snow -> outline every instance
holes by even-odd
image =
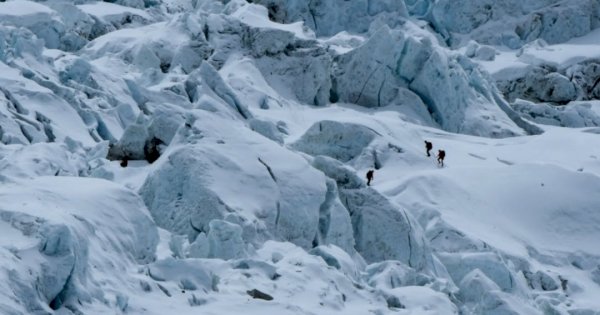
[[[32,1],[20,0],[10,1],[0,3],[0,16],[19,16],[21,17],[39,14],[54,14],[55,12],[46,6]]]
[[[0,314],[352,314],[596,314],[600,308],[600,211],[600,177],[598,55],[600,44],[598,5],[594,0],[559,1],[471,0],[341,1],[187,1],[173,0],[63,1],[35,2],[15,0],[0,4]],[[443,168],[425,154],[424,139],[447,153]],[[375,177],[369,187],[364,174],[373,169]]]
[[[258,5],[251,4],[249,5],[243,6],[232,14],[230,15],[237,18],[243,23],[256,28],[269,28],[278,29],[293,33],[295,37],[299,38],[308,39],[314,38],[314,35],[307,32],[303,27],[303,23],[299,22],[288,24],[282,24],[273,22],[268,19],[268,12],[266,7]]]
[[[96,3],[78,5],[77,7],[86,13],[90,15],[95,16],[102,18],[110,18],[114,16],[121,16],[125,14],[130,14],[137,15],[146,19],[150,19],[150,17],[145,11],[138,9],[123,6],[112,3],[104,2],[94,2]]]
[[[564,69],[581,62],[600,58],[600,53],[597,49],[597,46],[600,42],[600,29],[597,29],[581,37],[574,38],[564,43],[550,45],[546,44],[540,45],[533,44],[525,46],[518,50],[509,50],[501,51],[494,61],[478,61],[484,68],[498,80],[514,78],[522,76],[522,71],[526,71],[530,66],[550,65]]]

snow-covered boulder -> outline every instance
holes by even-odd
[[[481,313],[488,314],[537,314],[540,312],[526,303],[505,293],[491,280],[482,272],[478,269],[474,269],[463,278],[459,285],[459,290],[457,297],[464,303],[461,307],[462,312],[473,314]]]
[[[488,249],[488,245],[484,242],[470,237],[459,230],[451,226],[439,217],[437,218],[430,218],[421,225],[427,226],[426,233],[430,246],[438,251],[454,253],[455,252],[471,252],[484,251]]]
[[[367,32],[371,22],[379,15],[383,15],[390,20],[398,16],[407,17],[408,13],[403,1],[392,1],[388,0],[375,2],[366,0],[350,1],[339,0],[314,2],[298,1],[268,0],[254,1],[267,7],[269,11],[269,18],[280,23],[287,23],[299,21],[303,21],[309,27],[315,31],[318,36],[330,36],[342,31],[349,31],[359,33]]]
[[[137,122],[128,126],[123,135],[115,145],[111,146],[111,150],[109,152],[109,159],[121,159],[126,158],[134,160],[141,160],[145,158],[145,149],[146,145],[149,140],[149,136],[148,131],[145,125],[144,117],[141,115]]]
[[[24,0],[22,1],[10,1],[0,3],[0,19],[5,23],[26,28],[32,31],[36,36],[44,41],[44,45],[48,48],[60,48],[60,37],[65,33],[65,27],[60,18],[59,13],[43,4],[31,1]]]
[[[343,162],[348,162],[356,157],[378,136],[377,132],[367,127],[352,123],[342,123],[335,121],[325,120],[314,124],[306,132],[299,140],[292,144],[292,148],[313,155],[325,155],[339,160]]]
[[[202,32],[202,28],[196,17],[188,15],[182,15],[177,19],[170,22],[160,22],[136,28],[118,30],[97,38],[83,48],[87,55],[93,58],[99,58],[108,53],[116,55],[129,64],[139,67],[141,71],[146,71],[150,68],[160,71],[165,72],[172,68],[179,66],[188,73],[197,68],[210,54],[210,48]]]
[[[283,144],[283,135],[281,131],[277,127],[277,125],[271,122],[257,119],[250,119],[249,122],[249,127],[254,131],[280,144]]]
[[[529,14],[514,30],[525,43],[537,38],[540,38],[551,44],[564,42],[572,38],[584,35],[600,25],[600,7],[597,1],[583,0],[578,0],[574,1],[562,1],[556,5],[537,10]]]
[[[43,40],[45,47],[53,49],[59,49],[67,51],[75,51],[81,49],[88,41],[107,33],[121,28],[144,25],[154,19],[143,10],[122,6],[114,3],[98,2],[82,4],[59,1],[48,2],[30,1],[24,1],[14,2],[10,1],[0,3],[0,19],[9,24],[26,28],[33,32],[39,38]]]
[[[531,65],[530,70],[511,78],[500,78],[497,82],[498,87],[509,101],[513,102],[517,99],[522,99],[537,102],[545,102],[563,105],[571,101],[584,100],[596,100],[600,95],[600,86],[597,80],[600,75],[600,63],[596,59],[592,59],[564,67],[560,67],[541,61],[541,65]],[[524,58],[528,58],[532,57],[532,52],[523,53]]]
[[[347,251],[342,250],[335,246],[328,245],[324,246],[320,246],[313,248],[308,253],[322,258],[328,266],[334,267],[352,279],[356,280],[360,279],[360,270],[358,265],[354,259],[350,255]]]
[[[394,102],[398,103],[399,90],[407,85],[396,74],[403,44],[391,38],[389,27],[385,26],[373,35],[362,46],[336,58],[336,65],[334,72],[335,83],[333,92],[338,101],[357,104],[368,107],[379,107],[389,105]]]
[[[530,271],[524,271],[523,274],[526,280],[527,280],[528,286],[532,289],[544,291],[553,291],[559,289],[559,286],[557,281],[547,273],[539,270],[534,273]]]
[[[352,222],[357,251],[364,257],[367,262],[375,262],[385,260],[398,260],[417,270],[421,270],[430,266],[431,254],[427,246],[420,227],[408,213],[392,205],[386,198],[370,188],[360,189],[340,189],[340,198],[349,212]]]
[[[158,162],[157,170],[149,175],[140,192],[158,225],[175,233],[187,235],[192,240],[201,232],[210,233],[210,220],[223,219],[229,214],[237,214],[236,222],[244,228],[256,230],[256,236],[243,241],[256,244],[267,237],[275,237],[293,242],[308,249],[317,238],[320,208],[326,198],[327,189],[324,175],[314,169],[301,157],[286,150],[277,144],[257,134],[249,132],[245,126],[204,113],[192,126],[183,126],[173,141],[172,146]],[[226,120],[231,132],[224,133],[221,127]],[[244,155],[239,154],[240,150],[245,151]]]
[[[600,98],[600,85],[597,80],[600,76],[600,60],[590,60],[571,66],[565,69],[565,75],[569,77],[576,85],[579,88],[582,99],[589,99],[591,100]]]
[[[600,17],[597,1],[591,0],[562,1],[556,0],[532,1],[505,0],[501,1],[485,0],[486,1],[468,0],[453,1],[451,0],[429,1],[414,1],[419,3],[418,7],[420,12],[424,11],[429,13],[425,18],[435,25],[438,31],[454,45],[460,45],[464,39],[474,39],[482,43],[494,45],[504,45],[514,49],[534,40],[543,39],[550,43],[557,43],[564,42],[574,37],[582,36],[599,26]]]
[[[334,90],[340,101],[349,102],[371,107],[383,106],[402,102],[395,99],[405,95],[399,93],[403,88],[411,90],[422,100],[433,119],[445,130],[455,132],[494,137],[505,137],[524,133],[516,124],[522,124],[507,105],[501,102],[498,92],[489,77],[480,71],[478,66],[463,56],[450,54],[436,44],[429,38],[421,38],[407,36],[403,33],[391,30],[385,26],[376,31],[362,46],[339,57],[336,66]]]
[[[458,254],[444,253],[438,253],[438,256],[449,272],[455,282],[460,282],[473,270],[478,269],[483,273],[504,291],[509,292],[518,287],[514,276],[509,268],[500,256],[494,253],[487,252],[480,252],[476,253],[462,253]]]
[[[40,176],[77,176],[88,168],[83,151],[78,152],[74,150],[70,150],[64,143],[37,143],[28,146],[14,145],[3,147],[0,151],[0,173],[4,176],[9,176],[15,178],[32,178]]]
[[[213,258],[229,259],[242,258],[246,255],[244,240],[242,238],[242,229],[239,225],[221,220],[212,220],[209,224],[209,231],[207,237],[209,244],[209,248],[208,257]]]
[[[561,106],[555,106],[541,103],[537,104],[522,100],[517,100],[512,106],[515,110],[521,114],[526,118],[537,123],[558,126],[578,128],[585,127],[596,127],[600,126],[600,111],[593,109],[599,105],[595,101],[587,102],[573,102],[567,105]]]
[[[312,165],[316,168],[320,170],[327,176],[335,180],[339,188],[348,189],[364,188],[365,186],[364,180],[363,180],[357,175],[355,170],[344,164],[338,160],[325,156],[317,156],[312,160]]]
[[[478,269],[475,269],[469,273],[460,281],[459,288],[460,289],[459,296],[460,299],[465,302],[478,302],[484,300],[486,295],[490,294],[494,291],[499,291],[501,290],[496,283],[491,280],[482,272]]]
[[[375,263],[367,266],[366,270],[368,283],[372,286],[383,290],[409,286],[427,286],[437,291],[451,295],[455,294],[458,290],[451,279],[437,278],[429,273],[419,272],[398,261],[383,261],[385,262]]]
[[[448,296],[444,293],[437,292],[427,287],[417,286],[405,286],[386,291],[388,307],[392,310],[397,311],[407,310],[412,313],[419,314],[426,314],[431,315],[435,314],[442,315],[450,315],[458,313],[457,307],[453,304]]]
[[[11,117],[21,130],[15,130],[15,123],[6,124],[7,129],[6,142],[17,142],[24,137],[30,143],[43,142],[64,141],[67,137],[87,145],[94,143],[94,138],[85,121],[75,105],[68,102],[57,93],[33,80],[23,77],[19,70],[0,62],[0,104],[6,105],[0,111],[0,116]],[[34,47],[17,47],[16,52],[22,49],[26,56],[30,52],[35,52]],[[34,76],[32,71],[24,71]]]
[[[179,284],[183,290],[206,292],[212,290],[214,278],[212,273],[205,269],[199,261],[190,259],[188,260],[179,260],[172,258],[168,258],[159,260],[147,266],[147,272],[151,279],[161,282],[171,281]]]
[[[207,20],[205,29],[209,43],[214,49],[214,53],[210,56],[209,61],[215,68],[220,69],[233,57],[237,59],[241,51],[254,57],[253,63],[271,87],[281,94],[294,99],[302,103],[313,105],[326,105],[329,101],[329,92],[331,85],[330,72],[331,58],[326,49],[317,44],[312,33],[305,30],[301,23],[294,23],[287,25],[276,23],[269,20],[266,8],[253,4],[242,4],[230,15],[210,15]]]
[[[353,235],[353,228],[348,210],[343,205],[339,198],[338,186],[333,179],[327,179],[326,183],[327,191],[324,203],[320,206],[319,215],[319,232],[316,241],[317,244],[332,244],[338,246],[348,253],[353,254],[355,251],[354,247],[355,243]]]
[[[156,228],[139,197],[119,186],[105,180],[59,177],[39,177],[34,179],[3,183],[0,196],[3,209],[0,213],[0,223],[7,234],[3,238],[1,265],[11,281],[2,281],[2,294],[10,304],[0,306],[3,313],[23,313],[50,312],[66,306],[70,309],[79,309],[82,303],[106,300],[102,289],[138,263],[148,263],[154,259],[158,236]],[[108,282],[106,278],[97,278],[100,273],[113,274],[114,278]]]
[[[474,41],[471,41],[466,47],[465,55],[471,58],[475,58],[476,59],[486,61],[492,61],[495,59],[497,52],[492,46],[484,45],[480,45]]]
[[[320,47],[297,47],[291,46],[291,50],[284,54],[280,54],[273,56],[266,56],[256,60],[256,64],[263,74],[266,80],[273,86],[278,89],[278,92],[284,95],[290,95],[302,103],[313,105],[325,105],[329,103],[331,84],[330,70],[332,62],[331,56],[327,54],[326,50]],[[287,82],[283,87],[280,82]]]
[[[537,102],[550,102],[564,104],[570,101],[576,100],[579,94],[577,87],[573,82],[563,75],[557,72],[553,72],[543,68],[535,68],[526,73],[524,77],[513,80],[503,81],[498,82],[498,85],[508,100],[513,101],[517,98],[527,99]]]

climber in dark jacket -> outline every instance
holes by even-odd
[[[425,143],[426,153],[428,157],[432,156],[430,154],[430,150],[432,150],[432,143],[426,140],[424,141]]]
[[[366,174],[367,181],[367,185],[370,186],[371,181],[372,181],[374,176],[374,172],[373,170],[369,170]]]
[[[443,150],[438,150],[437,160],[439,165],[442,167],[444,166],[444,165],[445,151]]]
[[[129,160],[127,156],[123,157],[120,163],[120,166],[123,167],[127,167],[128,165],[128,160]]]

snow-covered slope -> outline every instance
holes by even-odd
[[[0,3],[0,311],[4,314],[510,314],[600,314],[600,164],[597,54],[600,11],[597,1],[448,1],[440,0],[370,1],[188,0],[50,1],[11,0]],[[423,140],[448,153],[443,168],[425,154]],[[376,169],[373,185],[367,186],[364,175],[368,169]]]

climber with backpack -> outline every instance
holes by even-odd
[[[430,150],[431,152],[433,145],[432,147],[432,143],[426,140],[424,141],[425,143],[426,153],[428,157],[432,156],[430,154]]]
[[[443,150],[438,150],[437,160],[439,165],[442,167],[444,167],[444,165],[445,151]]]
[[[373,180],[374,174],[374,170],[369,170],[366,174],[367,181],[367,185],[370,186],[371,181]]]

